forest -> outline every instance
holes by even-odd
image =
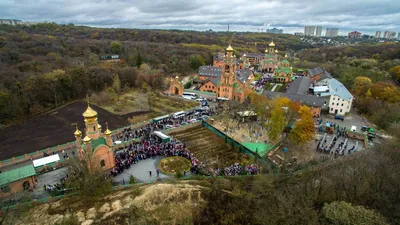
[[[229,32],[164,30],[113,29],[69,25],[60,25],[53,23],[41,23],[33,26],[0,26],[0,109],[0,124],[5,125],[19,122],[53,108],[74,100],[83,98],[86,94],[98,93],[112,86],[118,79],[121,86],[114,90],[123,90],[142,88],[144,82],[155,91],[165,89],[165,78],[194,73],[200,65],[211,64],[214,53],[224,51],[229,42],[233,44],[236,56],[246,52],[263,52],[269,42],[273,40],[281,54],[288,53],[294,68],[312,68],[321,66],[331,73],[349,89],[353,89],[356,77],[368,77],[376,88],[386,87],[386,95],[379,92],[379,96],[369,95],[378,109],[384,101],[395,105],[399,98],[398,82],[400,81],[400,71],[397,67],[400,63],[400,43],[371,44],[367,43],[344,46],[314,48],[303,42],[296,36],[285,34],[274,34]],[[117,63],[105,63],[100,57],[119,54],[121,61]],[[365,109],[361,109],[360,113],[371,113]]]
[[[219,51],[223,51],[229,43],[233,43],[237,54],[242,51],[261,52],[272,39],[283,49],[300,49],[304,47],[298,38],[290,35],[267,35],[251,33],[225,33],[170,30],[105,29],[70,25],[58,25],[54,23],[42,23],[37,25],[27,26],[0,26],[0,102],[0,124],[7,124],[24,120],[52,108],[83,97],[87,94],[99,92],[112,85],[118,74],[122,88],[141,88],[143,81],[155,90],[164,88],[161,81],[167,76],[185,75],[195,72],[200,65],[211,64],[213,55]],[[119,55],[122,60],[118,63],[103,63],[101,56]]]

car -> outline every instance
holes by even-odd
[[[197,101],[202,102],[203,100],[203,98],[198,98],[194,100]]]
[[[361,130],[364,131],[362,132],[368,131],[369,127],[368,129],[368,126],[362,126]]]
[[[197,119],[194,118],[187,121],[190,123],[198,122],[197,121]]]
[[[165,127],[166,129],[170,129],[174,127],[175,126],[171,125],[167,124]]]
[[[344,117],[339,115],[335,115],[335,119],[339,120],[344,121]]]
[[[187,125],[188,123],[184,121],[182,123],[181,121],[181,125]]]

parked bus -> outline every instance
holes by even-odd
[[[217,100],[219,102],[229,101],[229,99],[228,98],[218,97]]]
[[[177,112],[173,114],[173,118],[176,119],[180,118],[185,116],[185,112],[183,111],[179,111],[181,112]]]
[[[162,120],[170,118],[169,117],[169,115],[163,115],[165,116],[156,117],[158,118],[153,118],[153,123],[156,123]]]
[[[197,97],[198,96],[194,93],[187,92],[183,92],[182,95],[183,98],[190,99],[196,99]]]
[[[170,139],[171,141],[170,136],[166,135],[163,133],[159,131],[154,131],[154,135],[158,137],[158,138],[162,140],[163,143],[166,143],[170,141]]]

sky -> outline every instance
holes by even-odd
[[[0,0],[0,19],[19,19],[24,21],[41,22],[72,23],[76,25],[83,25],[97,27],[156,29],[176,29],[204,31],[210,29],[217,31],[226,31],[229,23],[231,31],[245,31],[256,32],[274,27],[283,29],[285,33],[304,32],[304,25],[323,26],[323,36],[326,28],[339,28],[339,35],[345,35],[350,31],[356,30],[366,34],[375,34],[376,30],[400,32],[400,1],[392,0],[273,0],[253,0],[249,1],[241,0],[135,0]]]

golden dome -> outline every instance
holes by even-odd
[[[86,143],[92,140],[91,139],[91,138],[87,136],[84,136],[86,137],[82,140]]]
[[[275,47],[275,45],[273,41],[271,41],[271,44],[270,42],[269,47]]]
[[[267,50],[266,48],[265,53],[268,53],[268,49]]]
[[[102,127],[99,123],[97,127],[99,128],[97,129],[99,129],[103,128]]]
[[[278,53],[278,50],[275,50],[275,53]]]
[[[176,76],[175,79],[179,79],[179,76]]]
[[[77,137],[81,136],[82,132],[78,129],[76,129],[76,131],[74,133],[75,136]]]
[[[246,54],[244,54],[243,57],[246,57]]]
[[[227,47],[226,51],[233,51],[233,49],[229,43],[228,49]]]
[[[288,56],[286,53],[284,57],[287,58]]]
[[[106,135],[111,135],[113,133],[107,128],[105,132],[103,133]]]
[[[84,113],[82,115],[86,118],[96,117],[97,116],[97,112],[94,110],[88,105],[88,107]]]

